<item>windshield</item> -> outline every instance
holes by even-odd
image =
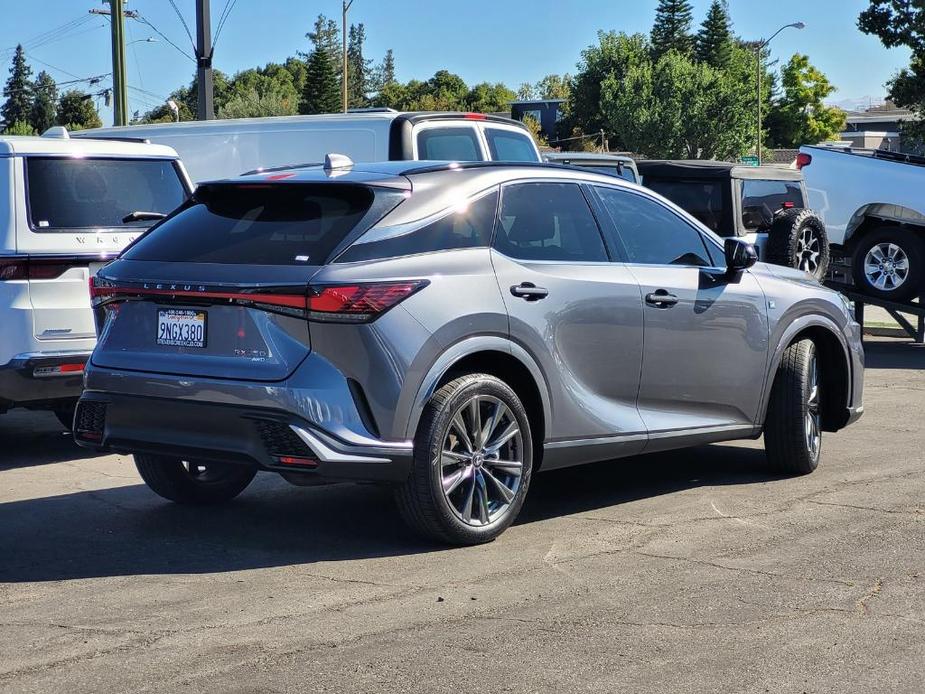
[[[126,227],[145,228],[153,224],[153,220],[145,219],[124,223],[123,218],[135,211],[154,212],[168,214],[182,204],[187,194],[173,161],[150,159],[122,159],[43,157],[28,157],[25,164],[28,194],[29,218],[33,231],[68,231],[91,228],[113,229]]]

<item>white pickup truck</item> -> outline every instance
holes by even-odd
[[[891,301],[904,302],[925,294],[925,157],[875,150],[856,150],[817,146],[803,146],[796,164],[802,171],[811,207],[823,216],[834,258],[840,258],[841,264],[848,267],[856,289],[863,293]]]

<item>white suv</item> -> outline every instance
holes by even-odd
[[[67,427],[71,426],[73,408],[81,391],[83,367],[97,340],[87,287],[90,276],[154,223],[157,218],[177,208],[191,193],[191,183],[174,150],[168,147],[138,142],[81,139],[71,141],[63,129],[56,128],[52,137],[0,137],[0,353],[0,413],[17,406],[53,410]]]

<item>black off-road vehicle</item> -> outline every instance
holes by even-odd
[[[800,171],[764,166],[755,167],[723,162],[692,160],[644,160],[636,162],[643,185],[661,194],[688,212],[720,236],[744,238],[755,245],[761,261],[804,269],[820,280],[824,278],[828,268],[830,253],[825,227],[820,217],[807,207],[806,189]]]

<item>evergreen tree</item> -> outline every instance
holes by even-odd
[[[299,108],[299,112],[303,114],[333,113],[341,111],[341,98],[339,91],[338,80],[327,51],[320,47],[316,47],[309,56],[305,83]]]
[[[389,84],[396,82],[394,55],[392,49],[388,49],[380,67],[380,74],[379,78],[383,86]]]
[[[353,108],[364,108],[368,103],[367,94],[371,89],[371,61],[364,58],[363,51],[365,40],[365,28],[363,23],[351,25],[349,31],[347,56],[348,68],[348,79],[347,89],[349,106]]]
[[[66,127],[70,130],[75,130],[102,127],[102,122],[90,95],[78,90],[69,90],[62,95],[59,101],[57,112],[57,123]]]
[[[41,71],[37,77],[34,88],[35,95],[31,111],[30,122],[35,131],[40,134],[55,124],[57,113],[57,86],[55,80],[45,71]]]
[[[313,30],[305,35],[313,43],[313,49],[319,49],[325,51],[334,72],[335,77],[339,79],[342,72],[342,52],[341,35],[338,23],[322,14],[319,14],[313,26]],[[302,58],[309,59],[311,54],[301,53]]]
[[[731,58],[733,41],[731,29],[731,22],[728,12],[728,8],[725,0],[714,0],[711,4],[706,18],[699,33],[696,38],[696,54],[697,60],[716,68],[723,69],[727,67]]]
[[[686,56],[692,55],[694,48],[694,38],[691,33],[692,17],[692,7],[689,0],[659,0],[655,21],[651,34],[651,40],[653,55],[656,60],[670,50],[675,50]]]
[[[10,76],[3,91],[3,95],[7,100],[0,109],[0,117],[7,125],[29,122],[31,114],[33,97],[33,85],[31,79],[32,71],[26,62],[25,52],[22,45],[17,45],[9,72]]]

